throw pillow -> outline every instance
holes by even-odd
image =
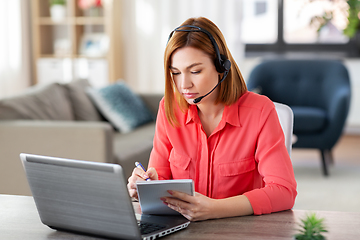
[[[101,121],[102,119],[101,115],[100,114],[91,101],[89,97],[86,92],[86,89],[90,87],[90,86],[89,82],[85,79],[79,79],[81,80],[76,80],[64,85],[67,88],[72,105],[72,107],[74,114],[75,120],[84,121]]]
[[[41,85],[37,85],[28,89],[22,94],[0,100],[0,120],[7,120],[28,119],[35,120],[74,120],[73,114],[70,101],[67,96],[67,93],[63,86],[58,83],[50,83],[52,84]]]
[[[116,83],[99,89],[89,89],[88,93],[91,98],[99,110],[110,123],[117,129],[121,132],[125,133],[129,132],[135,128],[146,123],[155,120],[152,114],[139,96],[132,92],[130,88],[122,80]]]

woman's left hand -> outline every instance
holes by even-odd
[[[164,197],[160,199],[172,209],[180,213],[185,217],[191,221],[199,221],[208,219],[215,218],[214,213],[215,213],[214,209],[216,201],[215,199],[212,199],[201,194],[196,192],[194,196],[189,195],[181,192],[175,191],[168,191],[173,197]]]

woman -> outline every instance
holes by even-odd
[[[230,53],[220,30],[208,19],[200,17],[189,19],[171,33],[164,55],[165,79],[165,98],[160,102],[153,148],[146,173],[136,167],[128,181],[129,196],[137,198],[136,181],[149,179],[193,179],[196,192],[194,196],[174,191],[169,191],[174,198],[165,197],[161,200],[170,207],[192,221],[254,214],[257,215],[290,209],[294,203],[296,195],[296,183],[290,158],[286,149],[283,134],[274,105],[267,97],[248,92],[240,71]]]

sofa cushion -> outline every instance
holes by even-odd
[[[120,82],[98,89],[89,89],[88,91],[89,95],[99,110],[110,123],[117,129],[123,133],[129,132],[137,127],[154,120],[154,117],[151,112],[144,103],[140,97],[131,91],[123,81],[118,81]]]
[[[13,97],[5,98],[0,100],[0,120],[32,119],[35,120],[74,120],[73,112],[70,101],[68,97],[66,89],[58,83],[51,83],[51,84],[32,86],[24,93]]]
[[[81,80],[76,80],[64,85],[67,88],[72,105],[75,120],[84,121],[98,121],[102,120],[102,118],[100,114],[93,104],[91,100],[87,94],[86,91],[90,86],[89,82],[85,79],[79,79]]]
[[[319,108],[309,107],[305,107],[293,106],[290,108],[292,108],[294,115],[294,127],[293,131],[296,135],[296,133],[317,132],[316,131],[320,132],[326,125],[327,121],[326,112],[323,110]]]

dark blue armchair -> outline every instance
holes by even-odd
[[[269,97],[272,101],[286,104],[292,108],[294,115],[294,127],[293,131],[298,140],[294,143],[293,148],[315,148],[321,151],[323,171],[324,175],[328,175],[328,164],[333,162],[331,151],[341,135],[345,124],[349,109],[351,92],[348,72],[345,66],[340,61],[332,60],[269,60],[261,63],[253,69],[247,82],[249,90],[257,89],[260,93]]]

